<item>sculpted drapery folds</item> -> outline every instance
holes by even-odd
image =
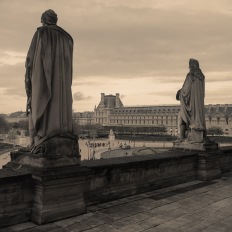
[[[193,133],[198,132],[202,134],[202,140],[205,136],[205,132],[206,128],[205,123],[204,100],[205,94],[205,78],[199,66],[199,62],[194,59],[189,59],[189,67],[190,71],[187,75],[183,85],[181,89],[177,93],[177,100],[180,100],[180,106],[181,104],[179,115],[179,120],[180,140],[186,139],[186,132],[189,132],[187,136],[189,140],[193,140]]]
[[[27,104],[27,113],[29,116],[29,122],[31,142],[31,148],[35,147],[44,141],[55,136],[72,137],[72,94],[71,92],[72,76],[73,44],[73,39],[67,32],[60,27],[56,25],[57,21],[57,14],[52,10],[47,10],[42,14],[41,21],[43,25],[37,29],[33,37],[26,59],[26,69],[25,82],[28,99]]]

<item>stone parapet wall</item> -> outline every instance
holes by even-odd
[[[166,153],[154,155],[147,155],[130,157],[109,159],[107,160],[95,160],[82,162],[82,164],[88,167],[92,171],[92,175],[90,177],[90,184],[87,189],[85,194],[87,203],[89,205],[95,204],[125,197],[153,190],[189,181],[196,179],[196,168],[197,154],[192,153],[172,152],[166,152]]]
[[[0,227],[2,227],[30,220],[31,216],[32,201],[33,193],[33,182],[31,174],[23,174],[13,170],[9,169],[2,169],[0,172]]]
[[[222,155],[221,153],[220,160],[220,169],[222,173],[231,172],[232,170],[232,146],[229,146],[225,147],[221,147],[220,149],[223,153]]]
[[[13,162],[9,163],[5,168],[0,170],[0,227],[4,227],[22,222],[31,220],[37,223],[41,224],[84,213],[87,206],[118,199],[153,190],[190,181],[197,179],[205,181],[220,178],[221,173],[232,171],[232,147],[227,147],[218,151],[204,152],[190,152],[178,150],[165,152],[161,154],[137,156],[118,158],[82,161],[80,166],[76,165],[72,165],[47,169],[41,169],[42,171],[31,174],[24,170],[28,170],[26,166],[21,165],[14,167]]]

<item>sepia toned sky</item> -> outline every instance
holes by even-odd
[[[111,94],[119,93],[123,104],[127,106],[144,105],[150,105],[179,104],[175,99],[176,92],[182,85],[188,71],[188,58],[194,58],[199,60],[201,68],[206,78],[206,91],[205,104],[232,104],[232,0],[164,0],[160,1],[156,0],[69,0],[65,1],[57,0],[0,0],[0,113],[8,113],[20,110],[25,110],[26,96],[24,88],[25,58],[33,35],[37,27],[41,26],[40,22],[41,14],[48,9],[53,9],[58,15],[58,25],[71,34],[74,40],[74,61],[73,65],[74,71],[72,91],[73,95],[73,111],[84,111],[93,110],[100,100],[100,93]]]

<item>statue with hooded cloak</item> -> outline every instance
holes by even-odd
[[[218,148],[218,144],[210,140],[206,135],[205,110],[204,102],[205,94],[205,77],[200,68],[198,60],[193,59],[189,59],[189,71],[182,87],[176,94],[176,99],[180,101],[180,109],[178,117],[179,136],[178,140],[173,143],[173,148],[181,148],[193,150],[214,150]]]
[[[187,75],[183,85],[181,89],[177,93],[176,99],[180,101],[180,109],[178,121],[179,127],[179,141],[182,141],[186,139],[190,142],[194,143],[195,142],[202,142],[206,136],[206,130],[204,106],[205,88],[205,77],[201,70],[199,66],[199,62],[194,59],[189,59],[189,67],[190,71]]]
[[[41,19],[42,26],[38,28],[33,37],[26,59],[26,65],[25,86],[28,100],[27,101],[27,114],[29,118],[30,142],[29,148],[32,153],[37,154],[46,154],[53,151],[57,151],[57,147],[63,147],[61,152],[72,153],[73,148],[77,153],[79,149],[74,146],[78,146],[77,137],[73,134],[72,121],[72,94],[71,90],[72,80],[72,74],[73,70],[72,66],[73,58],[73,38],[63,29],[56,25],[58,19],[56,13],[52,10],[47,10],[42,14]]]

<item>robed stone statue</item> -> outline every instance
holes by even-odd
[[[181,89],[177,93],[176,97],[180,102],[180,109],[178,122],[179,126],[179,135],[180,133],[179,140],[181,142],[185,140],[193,143],[198,142],[196,143],[203,142],[206,136],[205,112],[204,102],[205,94],[205,77],[201,70],[199,66],[199,62],[194,59],[189,59],[189,72],[187,75],[183,85]]]
[[[27,102],[27,114],[29,118],[30,142],[30,149],[32,153],[44,153],[47,149],[54,150],[53,147],[62,146],[59,144],[66,144],[65,147],[70,147],[70,142],[74,144],[77,140],[73,133],[72,122],[72,94],[71,90],[73,69],[72,65],[73,61],[73,38],[63,29],[56,25],[58,20],[57,15],[53,10],[47,10],[42,14],[41,19],[42,26],[38,28],[33,37],[26,59],[26,65],[25,86],[28,99]],[[62,150],[67,150],[66,148]]]

